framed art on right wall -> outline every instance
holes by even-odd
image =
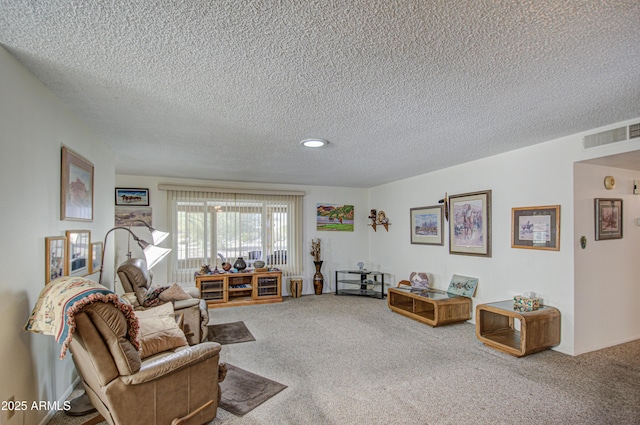
[[[512,248],[518,248],[548,250],[560,251],[560,205],[553,205],[551,206],[540,206],[516,208],[512,208]]]
[[[623,199],[615,199],[595,198],[595,240],[620,239],[623,237]]]

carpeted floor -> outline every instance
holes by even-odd
[[[243,321],[257,341],[223,346],[220,360],[289,386],[288,388],[240,418],[219,408],[213,425],[294,424],[422,424],[434,425],[455,424],[546,424],[579,425],[640,424],[640,340],[575,357],[552,351],[546,351],[518,359],[485,346],[476,339],[474,325],[469,323],[433,328],[391,312],[383,300],[325,294],[321,296],[309,295],[296,299],[288,298],[282,303],[210,310],[211,324]],[[69,420],[50,424],[72,424]]]

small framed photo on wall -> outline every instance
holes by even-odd
[[[103,242],[91,242],[90,259],[89,263],[90,267],[89,274],[97,273],[101,270],[102,264]]]
[[[66,237],[45,237],[45,255],[46,259],[45,268],[45,284],[46,284],[64,275],[66,254]]]
[[[84,276],[89,274],[90,240],[90,230],[70,230],[66,232],[67,248],[66,275],[71,276]]]
[[[595,198],[595,240],[622,239],[623,235],[623,199],[613,199]]]

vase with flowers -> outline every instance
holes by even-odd
[[[320,238],[316,239],[312,239],[311,244],[311,250],[310,254],[313,258],[316,271],[313,277],[313,281],[314,289],[316,295],[321,295],[323,291],[323,286],[324,278],[321,272],[321,267],[323,263],[321,259],[321,239]]]

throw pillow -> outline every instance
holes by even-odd
[[[141,350],[141,357],[142,359],[161,352],[188,345],[185,335],[176,322],[172,303],[167,303],[145,310],[134,311],[139,321]]]
[[[193,298],[183,290],[181,286],[175,283],[167,289],[161,292],[159,296],[160,300],[164,302],[178,301]]]
[[[160,294],[170,287],[166,286],[160,287],[151,286],[147,291],[144,296],[143,306],[146,308],[155,307],[163,303],[160,299]]]

